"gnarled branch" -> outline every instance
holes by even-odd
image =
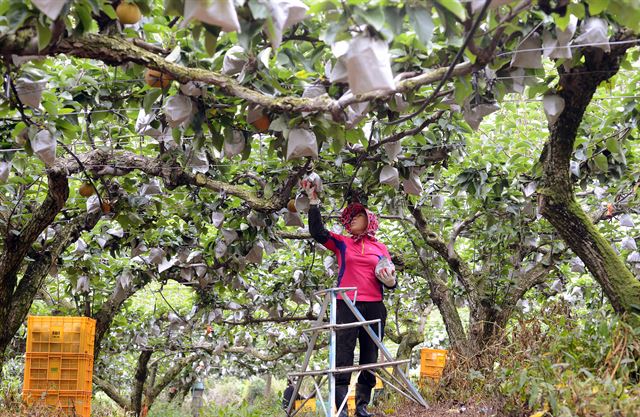
[[[192,68],[166,61],[163,56],[135,44],[124,38],[99,34],[87,34],[65,38],[43,51],[39,51],[35,27],[28,26],[0,37],[0,50],[5,54],[28,55],[40,55],[44,53],[50,55],[65,54],[80,58],[96,59],[112,65],[117,65],[132,62],[169,74],[182,83],[190,81],[198,81],[218,87],[220,91],[229,96],[236,97],[274,111],[286,113],[315,112],[330,112],[336,120],[343,120],[343,108],[353,103],[387,99],[397,92],[407,92],[438,81],[444,76],[447,68],[439,68],[399,82],[396,87],[396,91],[375,91],[353,97],[340,103],[326,95],[314,98],[286,97],[272,97],[246,87],[233,78],[209,70],[198,68]],[[473,65],[467,61],[455,66],[451,76],[458,76],[470,73]]]

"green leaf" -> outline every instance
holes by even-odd
[[[346,138],[347,142],[354,144],[361,142],[366,139],[362,130],[360,129],[348,129],[346,132]]]
[[[151,109],[151,107],[162,93],[162,89],[158,88],[153,88],[155,89],[150,89],[145,96],[143,100],[143,107],[146,113],[149,114]]]
[[[267,19],[270,15],[269,11],[264,3],[257,0],[250,0],[248,3],[252,16],[256,19]]]
[[[596,166],[599,170],[603,172],[607,172],[608,170],[608,163],[607,158],[604,154],[599,154],[594,157],[594,161]]]
[[[422,7],[410,7],[408,10],[409,20],[422,44],[426,46],[430,45],[434,30],[434,24],[429,10]]]
[[[77,29],[81,33],[87,32],[91,27],[93,23],[93,20],[91,16],[91,8],[85,3],[81,3],[76,6],[75,10],[79,20],[79,24]]]
[[[618,154],[620,151],[619,142],[614,138],[608,138],[606,142],[606,148],[613,154]]]
[[[404,9],[393,6],[389,6],[384,8],[385,18],[387,24],[395,36],[396,35],[402,34],[403,28],[402,29],[404,14]]]
[[[164,1],[165,7],[165,14],[168,15],[182,15],[183,11],[183,5],[181,1],[179,0],[166,0]]]
[[[21,121],[20,120],[15,126],[11,134],[12,137],[14,138],[18,136],[27,126],[25,122]]]
[[[43,101],[42,104],[45,109],[50,116],[57,117],[58,115],[58,108],[57,103],[52,102],[48,101]]]
[[[114,20],[117,19],[117,15],[113,7],[109,4],[104,4],[102,7],[102,11],[109,17]]]
[[[47,24],[43,24],[38,21],[37,23],[38,45],[39,51],[43,50],[50,42],[52,37],[52,34]]]
[[[331,130],[332,137],[333,135],[332,150],[338,154],[344,147],[346,140],[344,127],[339,126],[335,128]]]
[[[470,96],[473,91],[473,87],[469,81],[469,76],[459,77],[455,80],[454,85],[455,90],[454,91],[454,98],[457,104],[463,105],[466,98]]]
[[[213,146],[219,151],[222,151],[224,140],[224,136],[218,131],[220,130],[212,130],[211,133],[211,138]]]
[[[355,14],[362,18],[365,22],[373,27],[377,30],[381,30],[385,22],[385,17],[383,9],[380,7],[376,7],[365,10],[359,8],[355,9]]]
[[[579,19],[584,19],[586,16],[586,11],[585,13],[586,5],[583,3],[570,3],[568,9],[567,14],[571,14],[575,16]]]
[[[568,26],[570,22],[570,17],[572,16],[568,13],[565,13],[565,14],[561,16],[555,13],[554,12],[553,17],[554,22],[558,29],[565,31]]]
[[[309,9],[308,13],[311,14],[316,14],[324,11],[327,10],[335,9],[336,8],[331,1],[312,1],[314,2],[309,2],[308,7],[309,5]]]
[[[636,31],[640,31],[640,7],[636,4],[623,0],[610,0],[610,4],[607,10],[615,19],[619,23],[624,26],[626,26],[632,30]]]
[[[609,0],[587,0],[587,2],[589,6],[589,12],[591,16],[597,15],[606,10],[609,5]]]
[[[437,2],[456,16],[459,20],[464,21],[466,18],[466,11],[460,2],[456,0],[437,0]]]
[[[215,54],[218,36],[213,34],[206,30],[205,35],[205,48],[207,53],[211,56]]]

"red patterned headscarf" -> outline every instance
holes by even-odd
[[[340,220],[343,225],[356,241],[361,239],[366,236],[373,238],[379,226],[377,216],[360,203],[351,203],[343,210],[341,215]],[[360,212],[365,212],[368,219],[368,223],[366,231],[360,235],[352,235],[350,223],[353,217]]]

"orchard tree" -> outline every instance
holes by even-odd
[[[304,211],[305,197],[298,194],[296,182],[312,168],[325,179],[324,204],[338,208],[344,204],[347,189],[364,188],[372,205],[387,208],[405,200],[423,239],[417,248],[431,246],[461,284],[475,319],[471,334],[492,335],[508,318],[508,313],[530,287],[546,279],[555,251],[532,251],[524,244],[526,236],[506,230],[500,247],[509,262],[498,266],[486,250],[479,273],[468,267],[456,251],[456,239],[482,217],[507,218],[513,230],[524,222],[517,213],[505,217],[503,207],[448,220],[447,239],[429,229],[421,209],[432,196],[424,188],[460,149],[471,131],[512,92],[542,98],[548,120],[548,142],[530,176],[536,180],[539,210],[595,276],[617,313],[634,313],[640,303],[640,284],[576,202],[571,171],[575,138],[591,98],[601,82],[611,79],[629,60],[628,50],[636,44],[640,8],[633,1],[550,2],[471,1],[463,4],[456,0],[419,1],[133,1],[144,17],[137,22],[136,6],[124,8],[117,1],[70,0],[46,3],[7,0],[1,3],[0,40],[7,90],[0,108],[3,160],[0,164],[3,239],[0,257],[0,352],[4,353],[55,264],[65,278],[77,282],[83,276],[102,291],[105,327],[124,300],[110,292],[141,287],[148,279],[133,283],[128,274],[149,265],[209,294],[204,304],[220,307],[235,303],[225,293],[239,274],[273,254],[302,222],[297,211]],[[450,337],[461,335],[451,292],[446,292],[446,280],[427,274],[432,297],[445,316]],[[541,253],[546,260],[517,276],[517,286],[486,285],[488,274],[516,267]],[[58,262],[83,232],[96,236],[89,258]],[[118,264],[111,275],[121,277],[116,286],[100,284],[100,250],[111,251]],[[288,279],[273,279],[271,306],[278,315],[278,295],[308,286]],[[460,185],[487,177],[479,185],[484,187],[491,170],[474,168],[460,178]],[[496,317],[499,305],[485,294],[498,288],[505,291],[506,318]],[[601,168],[617,157],[610,149],[593,160]],[[496,180],[495,198],[519,194],[518,189],[501,195],[499,187],[513,187]]]

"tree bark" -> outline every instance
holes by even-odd
[[[149,388],[145,400],[145,404],[150,408],[153,403],[161,392],[187,367],[197,360],[200,356],[196,353],[194,353],[181,359],[173,364],[162,376],[157,382],[157,383]]]
[[[492,354],[486,350],[487,346],[502,335],[506,325],[517,303],[533,286],[543,282],[554,268],[553,263],[554,259],[551,255],[528,270],[516,275],[514,284],[505,294],[502,302],[498,303],[495,296],[490,293],[482,274],[473,274],[466,263],[455,250],[454,246],[457,235],[477,218],[478,214],[459,223],[452,233],[448,244],[427,227],[427,223],[418,206],[411,210],[415,220],[415,226],[425,242],[429,246],[448,264],[452,272],[456,274],[465,289],[470,309],[469,327],[466,333],[458,312],[453,295],[447,283],[433,273],[426,264],[422,271],[429,284],[431,298],[441,313],[452,348],[464,356],[470,359],[478,366],[491,360]],[[524,252],[517,251],[518,256],[526,256]]]
[[[285,113],[314,112],[330,112],[335,120],[344,120],[344,108],[350,104],[391,98],[394,93],[412,91],[422,86],[440,81],[447,71],[448,67],[441,67],[402,81],[397,84],[395,91],[376,91],[355,96],[347,101],[340,102],[325,95],[314,98],[304,98],[292,96],[280,97],[273,97],[248,88],[237,82],[234,78],[201,68],[192,68],[166,61],[163,56],[136,45],[125,38],[100,34],[87,34],[59,39],[43,50],[38,47],[36,27],[27,26],[0,36],[0,50],[6,55],[12,54],[23,55],[50,55],[65,54],[79,58],[97,59],[111,65],[118,65],[131,62],[172,75],[179,82],[197,81],[216,86],[222,93],[232,97],[236,97],[274,111]],[[471,63],[465,62],[455,66],[451,77],[469,74],[473,68]]]
[[[396,354],[396,360],[410,359],[413,349],[418,345],[424,341],[424,333],[419,331],[414,330],[410,330],[400,335],[400,342]],[[404,367],[404,370],[406,373],[409,366],[408,362]]]
[[[268,373],[264,375],[265,384],[264,395],[265,398],[269,398],[271,396],[272,384],[273,377],[271,373]]]
[[[586,48],[584,52],[584,64],[564,72],[563,67],[559,66],[560,78],[560,87],[558,93],[565,101],[565,108],[555,123],[549,124],[550,136],[543,149],[540,160],[543,166],[542,186],[538,191],[538,199],[539,211],[556,229],[567,244],[582,261],[601,287],[616,312],[640,314],[640,283],[614,251],[610,243],[600,233],[576,200],[570,174],[570,162],[578,129],[588,106],[599,84],[617,73],[620,62],[630,45],[611,45],[611,53],[606,53],[596,48]],[[625,40],[633,35],[623,34],[615,40]]]
[[[107,381],[94,374],[93,377],[93,383],[101,390],[111,399],[119,406],[124,410],[127,411],[131,409],[131,403],[122,396],[119,392],[117,388]]]
[[[53,262],[68,243],[74,232],[71,228],[67,229],[67,235],[62,233],[57,237],[52,246],[43,253],[34,254],[35,259],[28,266],[22,278],[18,283],[18,274],[23,265],[23,261],[40,235],[53,221],[64,205],[69,193],[67,176],[49,172],[48,178],[48,192],[43,202],[32,214],[28,222],[19,230],[12,230],[11,224],[7,224],[7,233],[4,249],[0,256],[0,323],[4,323],[0,328],[0,370],[3,364],[7,347],[24,319],[38,290],[41,286]]]
[[[132,391],[131,408],[135,417],[139,417],[142,410],[142,400],[144,388],[148,373],[148,364],[154,351],[151,350],[143,350],[140,354],[136,371],[133,392]]]
[[[450,342],[451,346],[465,356],[471,353],[467,335],[465,331],[452,294],[446,282],[435,275],[431,269],[425,266],[423,270],[429,285],[431,298],[441,313]],[[427,226],[426,221],[418,206],[411,211],[416,221],[416,228],[427,244],[431,247],[443,258],[447,261],[450,267],[459,277],[464,286],[470,299],[475,300],[475,291],[472,286],[471,273],[469,269],[456,252],[448,249],[446,244],[432,231]],[[478,309],[474,306],[472,312]],[[469,303],[476,306],[475,302]]]
[[[54,169],[58,172],[68,174],[81,172],[84,167],[97,176],[104,176],[125,175],[134,170],[140,170],[146,174],[162,178],[169,189],[189,185],[208,189],[214,192],[232,195],[241,199],[254,209],[263,212],[274,212],[286,207],[293,189],[306,170],[306,167],[301,167],[292,173],[279,190],[269,199],[259,197],[246,187],[215,180],[200,173],[194,174],[186,170],[173,160],[166,161],[141,155],[128,151],[108,152],[98,149],[77,156],[82,163],[82,167],[75,158],[56,164]]]
[[[101,344],[110,327],[113,320],[119,311],[123,303],[151,280],[151,276],[146,276],[146,272],[139,272],[135,277],[129,288],[125,290],[118,291],[114,290],[107,301],[103,303],[98,311],[94,316],[96,320],[96,330],[94,348],[94,361],[97,360],[101,352]]]

